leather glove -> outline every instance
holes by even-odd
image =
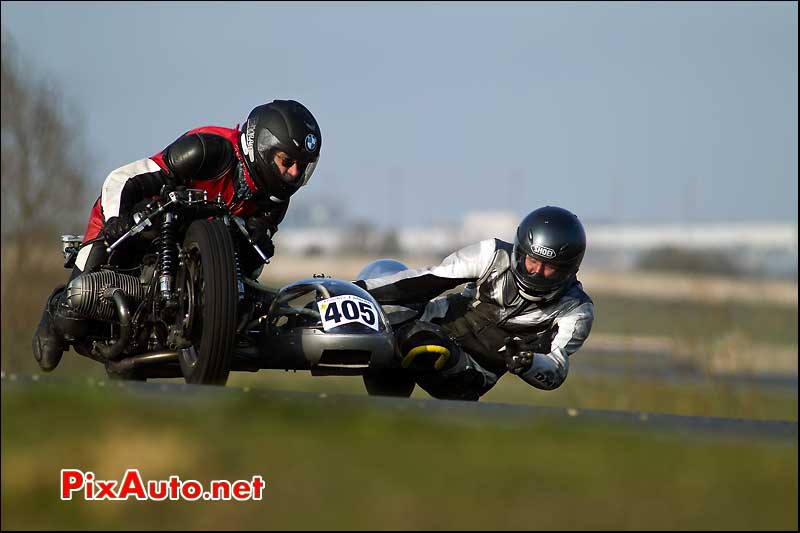
[[[112,217],[105,221],[104,227],[101,231],[103,237],[108,247],[125,234],[132,227],[133,223],[130,216],[124,215]]]
[[[251,216],[246,222],[246,227],[253,241],[264,253],[269,258],[274,257],[275,249],[272,239],[272,235],[275,230],[265,217],[255,216]]]
[[[524,342],[520,337],[508,337],[505,341],[506,348],[504,352],[504,356],[507,370],[513,374],[518,375],[528,370],[532,365],[534,354],[533,347]]]

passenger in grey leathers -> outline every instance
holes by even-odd
[[[476,400],[492,388],[507,370],[538,389],[553,390],[565,381],[569,367],[569,356],[580,348],[589,335],[594,317],[593,303],[576,277],[587,245],[583,226],[573,213],[558,207],[548,206],[533,211],[519,224],[514,244],[497,239],[489,239],[465,247],[446,257],[439,266],[407,270],[356,282],[367,290],[383,305],[417,306],[422,313],[418,318],[397,328],[398,343],[402,353],[415,345],[437,343],[450,347],[451,356],[444,368],[437,370],[430,368],[415,371],[415,382],[436,398]],[[462,293],[438,295],[466,283]]]

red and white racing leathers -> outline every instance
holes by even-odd
[[[235,215],[245,218],[255,215],[265,217],[272,235],[285,215],[289,201],[281,201],[258,190],[244,162],[238,141],[239,127],[231,128],[209,126],[193,129],[183,135],[159,153],[117,168],[108,175],[103,185],[101,194],[92,208],[83,241],[85,243],[98,237],[106,221],[115,216],[128,215],[136,203],[156,196],[164,184],[177,185],[206,190],[210,199],[220,194]],[[83,247],[77,257],[76,266],[81,272],[87,269],[87,261],[92,254],[93,243]]]

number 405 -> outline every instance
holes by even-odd
[[[331,321],[337,323],[347,320],[357,320],[359,318],[369,325],[375,325],[376,321],[376,315],[374,310],[370,304],[366,302],[356,302],[352,300],[344,300],[341,304],[341,312],[339,308],[339,302],[331,302],[327,307],[324,317],[326,321]]]

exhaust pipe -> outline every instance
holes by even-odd
[[[133,356],[117,361],[108,361],[106,365],[107,370],[116,373],[124,373],[140,367],[145,366],[168,363],[178,363],[178,351],[157,351]]]
[[[129,344],[131,316],[125,299],[124,292],[121,288],[110,287],[104,290],[103,297],[107,299],[112,299],[116,307],[117,313],[120,323],[120,330],[119,339],[113,344],[107,345],[96,343],[93,349],[100,355],[111,361],[115,360]]]

